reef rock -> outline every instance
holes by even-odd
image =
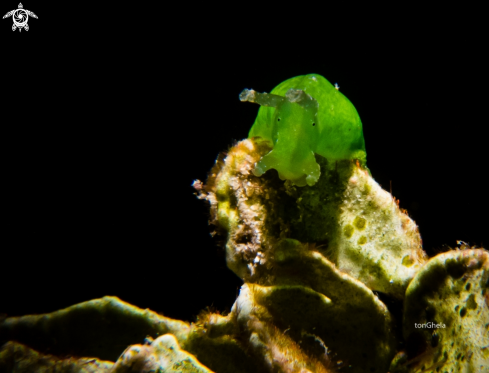
[[[229,315],[202,312],[194,323],[172,320],[149,310],[142,310],[115,297],[107,297],[86,302],[49,314],[5,318],[0,324],[0,372],[91,372],[114,373],[130,372],[249,373],[321,373],[343,371],[354,373],[475,372],[489,372],[489,313],[488,302],[489,254],[485,249],[464,247],[428,259],[421,247],[421,239],[416,225],[390,194],[380,188],[363,164],[354,160],[329,161],[316,153],[315,158],[320,168],[320,176],[313,185],[298,186],[290,180],[282,181],[274,168],[257,177],[253,171],[257,162],[271,150],[268,142],[253,138],[239,142],[224,155],[220,155],[205,184],[197,180],[194,184],[198,197],[210,203],[210,220],[215,232],[226,236],[226,264],[245,282]],[[401,316],[388,307],[405,304]]]

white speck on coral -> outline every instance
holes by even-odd
[[[243,143],[246,145],[246,146],[250,151],[254,149],[253,144],[251,141],[248,140]]]

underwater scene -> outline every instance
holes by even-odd
[[[99,65],[66,81],[62,73],[53,80],[38,66],[29,66],[43,84],[56,86],[55,99],[17,101],[15,94],[3,104],[23,119],[6,126],[4,228],[0,274],[0,372],[165,373],[308,373],[345,372],[354,373],[489,372],[489,261],[484,174],[487,141],[480,131],[484,102],[469,87],[437,74],[434,68],[401,69],[394,62],[367,67],[352,59],[270,59],[242,55],[241,60],[222,52],[208,64],[195,62],[194,55],[168,55],[174,70],[160,71],[161,55],[140,49],[150,63],[136,63],[137,71],[121,78],[130,66],[112,67],[115,59],[102,49]],[[88,67],[91,58],[73,50],[66,58],[79,58]],[[125,49],[115,44],[113,53],[122,58]],[[44,96],[44,90],[33,86],[31,95]],[[206,59],[205,47],[196,58]]]

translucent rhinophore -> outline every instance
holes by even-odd
[[[288,179],[298,186],[315,185],[321,172],[313,154],[318,154],[332,161],[351,159],[358,159],[362,165],[366,167],[366,153],[361,120],[352,103],[321,75],[310,74],[289,79],[276,86],[268,95],[245,89],[240,96],[241,101],[249,101],[261,105],[256,119],[249,133],[249,138],[260,137],[271,142],[273,149],[257,163],[254,172],[258,177],[271,168],[277,169],[281,180]]]

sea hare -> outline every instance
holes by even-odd
[[[357,159],[364,167],[366,163],[366,154],[361,121],[355,108],[349,100],[321,75],[311,74],[288,79],[277,86],[268,94],[246,89],[240,94],[241,101],[249,101],[261,105],[255,122],[249,134],[249,138],[257,137],[269,141],[273,149],[261,158],[254,170],[255,175],[260,176],[269,169],[276,169],[282,180],[291,180],[296,186],[313,185],[319,180],[320,168],[313,154],[318,154],[332,161],[350,159]]]

